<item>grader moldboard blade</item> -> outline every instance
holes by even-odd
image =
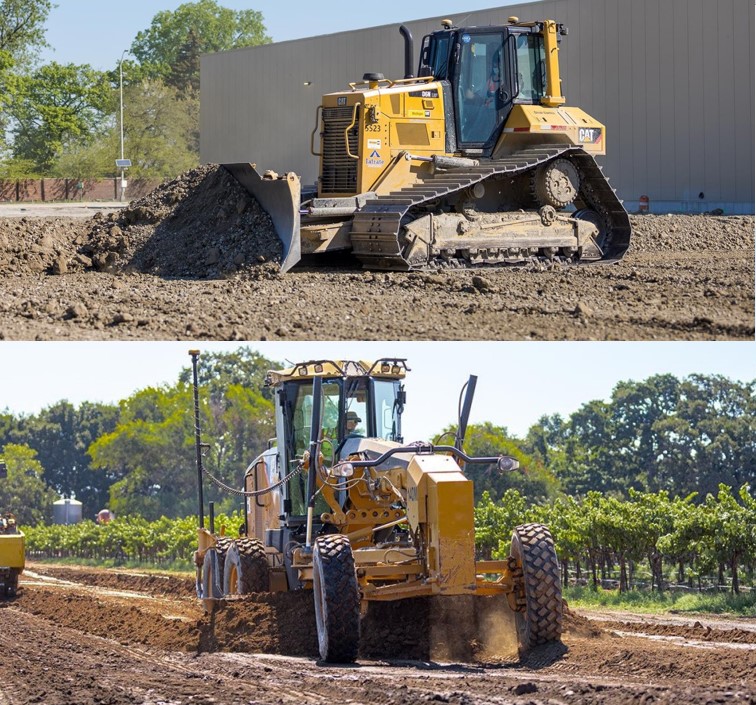
[[[298,263],[301,257],[300,220],[301,183],[298,176],[292,172],[280,176],[268,171],[262,177],[256,170],[256,165],[248,163],[224,164],[223,167],[254,197],[271,218],[277,234],[283,246],[281,271],[286,272]]]

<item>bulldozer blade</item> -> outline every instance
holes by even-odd
[[[254,197],[270,217],[283,247],[281,271],[286,272],[299,262],[301,255],[300,218],[301,183],[299,177],[292,172],[281,176],[268,172],[262,177],[256,170],[256,165],[248,163],[224,164],[223,167]]]

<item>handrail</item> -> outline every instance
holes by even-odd
[[[387,87],[392,87],[396,85],[400,85],[414,83],[427,83],[435,81],[435,77],[431,76],[425,76],[421,77],[418,77],[406,79],[381,79],[377,81],[362,80],[355,82],[351,82],[348,84],[352,90],[361,85],[368,85],[371,83],[381,83],[388,84]]]
[[[322,152],[315,152],[314,147],[314,142],[315,134],[318,130],[320,126],[321,121],[320,116],[322,109],[322,105],[319,105],[316,110],[316,125],[314,129],[311,134],[311,138],[310,145],[311,154],[318,157],[322,156]]]
[[[358,108],[361,107],[361,103],[357,102],[354,106],[353,112],[353,116],[351,124],[346,128],[344,133],[345,139],[346,152],[349,157],[355,160],[359,160],[360,157],[357,155],[353,155],[350,150],[349,139],[349,131],[354,128],[357,121]]]
[[[338,462],[335,467],[347,463],[355,468],[377,467],[393,456],[400,453],[410,453],[416,455],[432,455],[438,453],[448,453],[469,464],[496,464],[501,471],[516,470],[519,466],[519,462],[510,456],[502,455],[491,457],[473,457],[469,456],[454,446],[419,443],[414,445],[397,447],[389,450],[373,460],[355,460]]]

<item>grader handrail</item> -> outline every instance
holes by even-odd
[[[438,453],[448,453],[468,464],[496,464],[498,469],[503,472],[515,471],[519,466],[519,462],[513,457],[504,455],[484,457],[469,456],[455,446],[419,443],[413,445],[396,447],[385,452],[377,458],[370,460],[363,460],[341,461],[334,466],[334,470],[347,464],[355,468],[364,468],[377,467],[393,456],[400,453],[410,453],[416,455],[432,455]]]

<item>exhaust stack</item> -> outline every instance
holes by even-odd
[[[405,79],[414,78],[413,68],[414,66],[414,43],[412,33],[406,25],[401,25],[399,29],[405,41]]]

